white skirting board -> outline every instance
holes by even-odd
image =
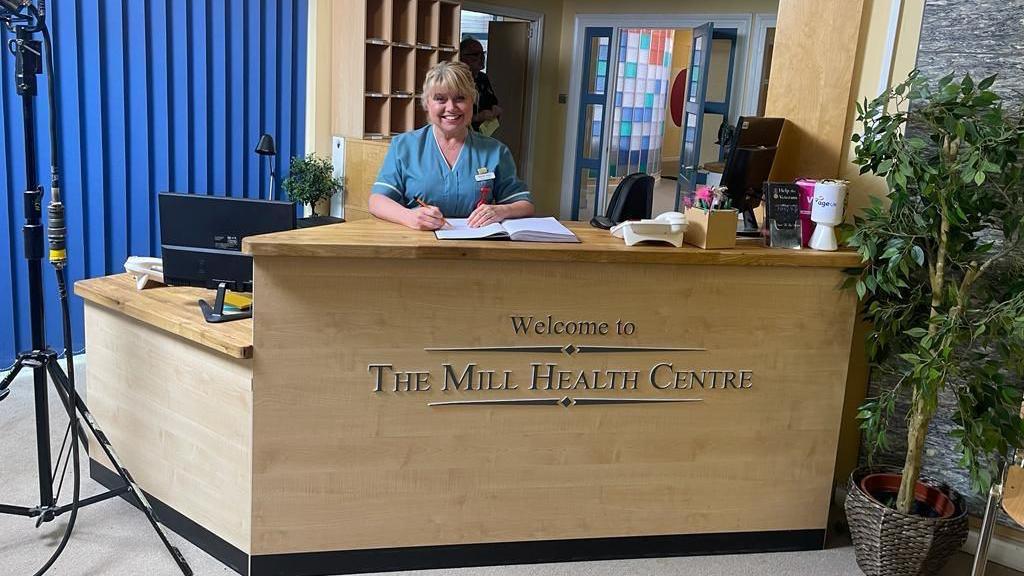
[[[1018,571],[1024,571],[1024,545],[1017,542],[993,536],[989,548],[988,561]],[[962,548],[964,552],[973,556],[977,550],[979,531],[975,529],[971,529],[966,542]]]

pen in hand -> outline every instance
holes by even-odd
[[[427,208],[432,207],[424,202],[418,197],[414,200],[422,207]],[[442,228],[447,227],[452,227],[448,221],[442,216]]]

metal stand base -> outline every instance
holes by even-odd
[[[45,369],[69,414],[74,409],[80,416],[78,437],[87,453],[88,447],[85,433],[80,424],[84,422],[125,484],[121,487],[80,501],[78,507],[86,506],[128,493],[132,495],[181,571],[186,576],[192,576],[193,572],[181,552],[169,542],[149,502],[126,468],[122,465],[111,444],[76,390],[71,388],[67,378],[60,366],[55,352],[49,349],[20,354],[12,370],[0,383],[0,400],[8,395],[11,384],[22,368]],[[31,507],[0,505],[0,514],[19,515],[37,519],[37,527],[71,510],[73,505],[58,506],[54,504]]]
[[[224,308],[224,302],[226,295],[226,283],[222,282],[218,286],[214,306],[212,306],[204,300],[199,300],[198,303],[207,323],[219,323],[236,320],[244,319],[252,317],[252,309],[233,313],[225,313]]]

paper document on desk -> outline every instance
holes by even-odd
[[[447,219],[451,227],[434,231],[436,238],[443,240],[488,239],[507,239],[515,241],[546,242],[579,242],[578,238],[568,229],[551,216],[544,218],[524,218],[507,220],[502,223],[497,223],[477,228],[471,228],[468,224],[468,219]]]

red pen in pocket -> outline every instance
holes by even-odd
[[[490,194],[490,187],[486,184],[482,184],[480,188],[480,196],[478,201],[476,205],[476,208],[489,203],[488,199]]]

